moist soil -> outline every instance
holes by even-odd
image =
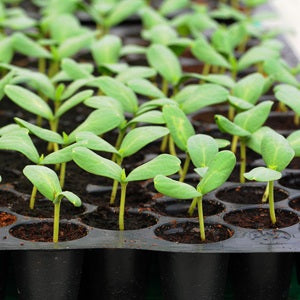
[[[287,168],[295,170],[300,170],[300,157],[295,157],[288,166]]]
[[[253,186],[237,186],[239,187],[231,188],[227,188],[223,189],[216,194],[216,197],[221,200],[226,202],[240,204],[262,204],[262,199],[265,189],[265,187]],[[279,188],[275,187],[274,190],[274,201],[276,202],[281,201],[287,198],[289,194],[285,191]]]
[[[0,212],[0,227],[4,227],[12,224],[17,220],[16,216],[10,214],[5,212]]]
[[[15,227],[10,230],[10,234],[11,234],[15,237],[20,239],[25,240],[36,242],[53,242],[53,222],[39,222],[41,223],[26,224],[22,224]],[[61,223],[59,229],[59,242],[65,241],[69,241],[79,239],[87,235],[87,229],[83,226],[75,224],[69,223]]]
[[[300,211],[300,198],[294,198],[296,199],[292,199],[289,203],[289,206],[294,209],[298,211]]]
[[[181,218],[188,218],[192,217],[193,218],[198,217],[198,212],[196,208],[192,216],[188,215],[188,210],[190,206],[191,202],[192,201],[182,200],[177,199],[175,200],[170,200],[159,202],[156,203],[152,208],[153,210],[161,215],[162,215]],[[204,216],[210,216],[218,214],[225,210],[225,209],[224,205],[216,201],[212,200],[203,200],[203,210]]]
[[[182,223],[178,223],[174,222],[173,224],[167,224],[163,225],[155,230],[155,233],[158,237],[172,242],[188,244],[199,244],[212,243],[222,241],[228,239],[232,236],[234,232],[230,229],[223,225],[219,224],[210,224],[205,225],[205,232],[206,240],[201,242],[198,223],[188,222]]]
[[[214,109],[204,109],[197,114],[195,114],[192,118],[193,121],[195,122],[204,123],[215,124],[214,117],[217,114],[219,114],[226,117],[228,116],[228,111],[227,107],[226,109],[222,106],[216,106],[212,108]]]
[[[11,208],[12,206],[15,202],[24,202],[25,200],[20,196],[19,196],[12,192],[7,190],[0,190],[0,206],[3,207]]]
[[[37,199],[35,202],[35,206],[33,210],[29,208],[29,201],[26,201],[18,197],[18,201],[13,202],[11,209],[15,212],[21,215],[26,216],[40,218],[53,218],[54,214],[54,206],[52,202],[46,199]],[[86,211],[84,206],[79,207],[75,207],[73,204],[66,200],[61,202],[60,213],[60,219],[71,219],[76,217],[80,215]]]
[[[82,222],[87,225],[98,228],[102,229],[113,230],[119,230],[119,216],[118,212],[114,211],[108,207],[99,207],[96,211],[86,215],[81,218]],[[135,230],[149,227],[154,225],[157,223],[157,219],[151,215],[139,213],[133,213],[125,212],[124,219],[124,224],[125,230]]]
[[[280,184],[285,187],[295,189],[300,189],[300,174],[290,174],[286,176],[281,178],[279,181]]]
[[[300,126],[294,124],[294,120],[293,116],[289,115],[288,115],[285,113],[282,113],[278,114],[271,114],[268,118],[265,124],[265,126],[268,126],[275,130],[296,130],[300,128]]]
[[[276,216],[276,224],[272,224],[270,218],[269,209],[265,208],[255,208],[253,209],[240,210],[234,211],[229,213],[224,216],[224,220],[228,223],[239,227],[255,229],[280,228],[288,227],[298,223],[300,218],[294,213],[290,211],[278,209],[275,210]]]

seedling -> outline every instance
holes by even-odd
[[[152,178],[159,174],[166,175],[170,175],[176,173],[180,167],[180,160],[173,156],[167,154],[163,154],[136,168],[126,175],[125,169],[123,169],[116,163],[102,157],[90,150],[82,147],[73,148],[73,159],[80,167],[88,172],[93,174],[110,178],[121,184],[121,193],[119,213],[119,229],[124,231],[124,217],[127,185],[129,182],[145,180]]]
[[[54,206],[54,211],[53,234],[53,242],[57,244],[59,237],[60,209],[61,201],[64,198],[68,199],[73,205],[77,207],[81,206],[81,202],[80,198],[73,193],[68,191],[62,191],[57,175],[54,171],[44,166],[29,165],[24,168],[23,173],[31,182],[44,197],[53,202]]]
[[[280,179],[282,175],[281,173],[293,159],[295,152],[289,143],[284,137],[277,133],[273,131],[269,131],[269,133],[263,136],[261,143],[261,154],[264,161],[267,167],[258,167],[253,169],[249,172],[243,175],[249,180],[253,180],[261,182],[267,182],[269,201],[269,206],[270,216],[272,224],[276,224],[276,220],[274,200],[274,181]]]
[[[236,162],[234,154],[229,151],[225,150],[216,154],[212,160],[208,164],[208,169],[205,173],[202,179],[195,189],[193,186],[162,176],[164,175],[159,175],[154,178],[154,184],[156,189],[161,193],[170,197],[180,199],[190,199],[194,198],[196,201],[198,209],[199,222],[200,236],[201,241],[205,241],[205,231],[203,211],[202,202],[203,196],[217,188],[223,184],[227,179],[230,175],[233,169]]]
[[[244,184],[245,180],[243,174],[245,173],[246,167],[246,150],[247,142],[251,136],[253,134],[260,129],[268,117],[273,103],[272,101],[265,101],[246,111],[241,113],[237,114],[232,122],[225,117],[221,115],[215,115],[215,120],[220,130],[224,132],[228,133],[234,136],[232,145],[232,149],[235,149],[238,139],[240,139],[240,182]]]

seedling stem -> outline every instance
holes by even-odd
[[[123,183],[121,183],[121,196],[120,200],[119,223],[119,230],[124,230],[124,218],[125,204],[126,190],[127,186],[127,182]]]
[[[61,202],[59,199],[54,205],[54,220],[53,237],[53,242],[56,243],[58,242],[59,230],[59,222],[60,210],[60,206]]]
[[[205,241],[205,233],[204,220],[203,213],[202,200],[202,196],[195,198],[197,199],[198,213],[199,219],[199,223],[200,237],[201,241]]]
[[[274,203],[274,183],[275,182],[271,181],[269,183],[269,200],[270,216],[272,224],[276,224],[276,219]]]
[[[36,196],[37,190],[38,189],[34,186],[33,186],[31,195],[30,200],[30,206],[29,204],[30,209],[32,209],[33,211],[34,208]]]

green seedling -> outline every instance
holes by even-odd
[[[161,175],[156,176],[154,179],[154,184],[156,189],[161,193],[170,197],[181,199],[190,199],[194,198],[196,201],[198,209],[199,222],[200,236],[201,241],[205,241],[205,230],[203,212],[202,202],[203,196],[217,188],[223,184],[227,179],[230,175],[234,167],[236,161],[233,153],[229,151],[225,150],[216,154],[213,158],[208,164],[208,168],[199,184],[195,188],[185,183],[179,182]]]
[[[274,200],[274,181],[280,179],[282,175],[281,173],[293,159],[295,152],[289,143],[284,137],[277,133],[273,131],[269,131],[269,133],[263,136],[261,143],[261,151],[262,157],[267,167],[259,167],[255,168],[249,172],[243,175],[249,180],[253,180],[261,182],[267,182],[269,205],[270,217],[272,224],[276,224],[276,218]]]
[[[61,201],[64,198],[68,199],[73,205],[77,207],[81,206],[81,202],[80,198],[73,193],[68,191],[62,191],[57,175],[54,171],[44,166],[29,165],[24,168],[23,173],[31,182],[44,197],[53,202],[54,206],[54,211],[53,234],[53,242],[57,244],[59,237],[60,209]]]
[[[281,84],[283,85],[279,85],[274,88],[276,100],[277,98],[280,102],[289,107],[293,110],[295,114],[294,119],[294,124],[298,126],[299,126],[300,122],[299,120],[300,110],[299,102],[300,100],[300,90],[296,87],[291,85],[285,84]]]
[[[123,169],[117,164],[96,154],[92,151],[82,147],[73,148],[73,159],[80,167],[88,172],[93,174],[110,178],[117,181],[121,186],[121,193],[119,213],[119,230],[125,230],[124,221],[124,217],[126,197],[126,191],[128,182],[145,180],[153,178],[158,174],[169,175],[176,173],[180,167],[180,160],[173,156],[165,154],[160,155],[146,163],[136,168],[126,175],[125,169]]]
[[[250,138],[252,134],[259,130],[264,123],[268,117],[273,103],[272,101],[265,101],[244,112],[237,114],[234,119],[233,122],[221,115],[215,115],[215,120],[220,130],[224,132],[228,133],[234,136],[232,145],[232,149],[236,148],[235,142],[236,144],[239,139],[240,141],[240,182],[244,184],[245,180],[243,175],[246,170],[246,150],[247,142]]]

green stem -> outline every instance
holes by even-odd
[[[271,181],[269,183],[269,206],[270,216],[272,224],[276,224],[275,206],[274,203],[274,183],[275,182]]]
[[[266,203],[269,196],[269,182],[268,182],[264,193],[262,199],[262,203]]]
[[[283,102],[279,102],[279,111],[284,112],[286,112],[288,110],[286,106]]]
[[[166,96],[167,98],[168,96],[168,84],[167,80],[163,79],[162,84],[162,91]]]
[[[118,187],[119,182],[116,180],[114,180],[113,185],[112,192],[110,198],[110,205],[113,205],[115,201],[117,193]]]
[[[172,137],[173,136],[169,135],[169,151],[171,155],[176,156],[177,156],[177,155],[174,142]]]
[[[58,201],[58,202],[54,204],[54,215],[53,232],[53,242],[56,243],[58,242],[59,232],[59,225],[60,211],[60,207],[61,201]]]
[[[168,135],[165,135],[162,140],[160,148],[160,152],[163,153],[167,152],[166,151],[169,137]]]
[[[39,58],[38,63],[38,69],[39,73],[45,74],[46,72],[46,62],[45,58]]]
[[[199,223],[200,237],[201,241],[205,241],[205,231],[204,218],[203,213],[202,200],[202,196],[198,197],[197,198],[197,203],[198,211]]]
[[[228,119],[232,121],[233,121],[235,115],[235,111],[234,107],[230,105],[229,107],[228,114]]]
[[[34,208],[36,196],[37,190],[36,186],[33,186],[31,195],[30,200],[29,206],[32,211]]]
[[[190,157],[188,153],[186,153],[186,157],[184,165],[182,171],[179,181],[182,182],[184,182],[186,176],[190,163]]]
[[[121,185],[121,197],[120,201],[119,216],[119,230],[124,230],[124,220],[125,204],[126,194],[127,182],[125,183],[122,182]]]
[[[239,7],[239,1],[237,0],[231,0],[230,2],[232,7],[236,9],[240,8]]]
[[[235,135],[234,135],[232,139],[231,147],[231,151],[234,153],[236,153],[237,145],[237,144],[239,137]]]
[[[241,139],[240,148],[240,181],[241,183],[245,183],[245,177],[243,176],[246,171],[246,145],[244,141],[242,140]]]
[[[197,204],[197,197],[193,199],[191,204],[188,210],[188,212],[189,216],[193,216],[194,211]]]
[[[48,73],[48,76],[51,78],[55,76],[59,69],[59,61],[53,61],[50,65]]]
[[[62,162],[64,163],[61,163],[60,168],[60,183],[62,189],[64,186],[65,181],[66,167],[66,162]]]
[[[299,115],[295,113],[294,116],[294,123],[297,127],[299,124]]]
[[[124,134],[125,136],[126,129],[121,129],[118,134],[118,136],[114,147],[115,147],[118,151],[123,140]],[[117,154],[115,153],[113,153],[112,157],[112,161],[114,161],[115,162],[117,158]]]
[[[209,64],[204,64],[203,70],[202,71],[202,75],[208,75],[210,71],[211,67],[211,65]]]

